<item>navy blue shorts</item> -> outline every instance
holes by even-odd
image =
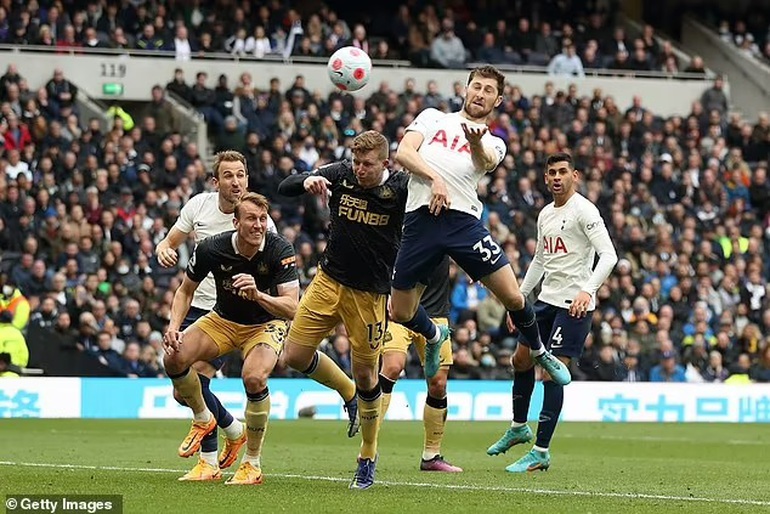
[[[191,306],[181,325],[180,330],[183,331],[200,318],[211,311]],[[225,356],[221,356],[208,362],[217,370],[220,370],[223,366],[225,362]]]
[[[401,246],[396,259],[392,285],[396,290],[408,290],[414,288],[419,282],[425,284],[432,273],[440,265],[444,255],[449,255],[472,280],[477,281],[508,265],[509,260],[482,222],[469,214],[454,210],[444,211],[438,216],[432,215],[426,206],[415,211],[406,213]]]
[[[586,339],[590,331],[592,322],[593,312],[589,312],[582,318],[570,317],[568,309],[554,306],[538,300],[534,306],[541,340],[553,355],[574,358],[578,358],[582,353]]]

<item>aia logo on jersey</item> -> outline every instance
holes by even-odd
[[[471,153],[470,147],[467,141],[460,147],[461,136],[457,135],[450,141],[448,140],[446,132],[443,130],[439,130],[430,141],[429,144],[439,144],[446,148],[456,151],[459,153]]]
[[[547,253],[553,254],[562,253],[568,253],[568,250],[564,241],[560,236],[554,237],[550,237],[546,236],[543,238],[544,250]]]

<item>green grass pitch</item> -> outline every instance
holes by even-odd
[[[176,456],[176,449],[188,426],[184,420],[15,420],[0,420],[0,490],[5,494],[123,494],[125,513],[185,513],[292,512],[427,513],[526,512],[530,509],[551,513],[770,512],[770,428],[766,425],[684,424],[619,424],[567,423],[559,425],[553,445],[551,470],[518,476],[505,473],[503,468],[527,450],[519,445],[503,456],[489,457],[484,451],[506,428],[505,422],[448,422],[443,451],[448,459],[466,470],[459,475],[418,472],[423,426],[417,422],[385,422],[381,433],[377,485],[366,492],[346,489],[354,468],[359,439],[345,438],[343,421],[270,421],[263,458],[265,482],[262,486],[237,487],[214,483],[180,483],[175,479],[195,463]]]

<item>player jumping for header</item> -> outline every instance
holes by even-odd
[[[516,278],[507,258],[480,219],[482,206],[477,194],[477,183],[501,162],[506,153],[505,142],[488,132],[487,122],[502,101],[505,76],[492,66],[483,66],[470,71],[464,105],[462,112],[446,114],[431,108],[425,110],[411,123],[399,145],[396,158],[411,174],[402,243],[396,260],[392,289],[392,319],[426,338],[425,375],[430,380],[440,369],[440,345],[449,335],[448,325],[434,325],[420,301],[426,279],[447,253],[474,280],[480,280],[504,305],[521,332],[521,342],[528,347],[534,359],[559,383],[564,385],[570,382],[571,376],[566,366],[545,349],[540,339],[534,310],[520,291]]]

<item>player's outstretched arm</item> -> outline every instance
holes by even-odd
[[[280,183],[277,190],[280,195],[292,197],[295,196],[299,196],[307,192],[304,185],[306,179],[312,176],[309,172],[308,172],[288,176]]]
[[[494,169],[500,161],[498,157],[497,153],[493,147],[485,147],[482,142],[482,138],[488,131],[487,127],[476,128],[470,127],[464,122],[462,126],[466,139],[470,145],[472,161],[476,170],[481,171],[488,172]]]
[[[175,226],[170,229],[170,230],[166,237],[159,242],[155,250],[156,255],[161,266],[168,268],[175,266],[178,261],[178,256],[176,251],[187,238],[189,234],[182,231]]]

